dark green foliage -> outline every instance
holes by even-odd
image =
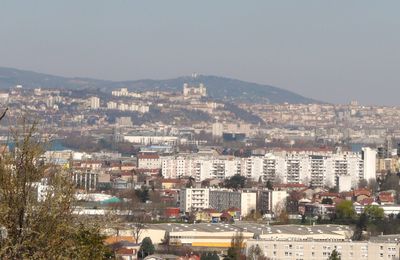
[[[219,260],[219,257],[216,252],[211,253],[209,252],[207,253],[205,253],[201,254],[200,260]]]
[[[321,203],[323,204],[327,204],[332,205],[333,204],[333,200],[330,198],[323,198]]]
[[[225,181],[225,187],[228,188],[236,189],[243,188],[245,187],[246,179],[245,177],[237,174],[237,175],[232,176],[231,178]]]
[[[339,254],[336,250],[337,249],[334,249],[331,254],[329,258],[327,259],[330,260],[341,260],[341,258]]]
[[[359,218],[356,224],[356,227],[353,236],[353,240],[357,240],[355,241],[361,240],[363,239],[362,234],[362,232],[366,230],[368,222],[368,216],[364,213],[362,213]]]
[[[194,177],[190,176],[188,179],[188,181],[186,185],[186,188],[193,188],[195,184],[195,180]]]
[[[349,220],[353,219],[356,215],[356,213],[353,207],[353,206],[352,202],[348,200],[345,200],[336,205],[336,212],[337,218],[345,220]]]
[[[82,259],[105,259],[112,255],[111,251],[103,242],[106,237],[100,234],[100,231],[98,227],[90,227],[80,224],[75,235],[75,239],[77,247],[77,251],[79,251],[79,257]]]
[[[266,187],[270,190],[273,190],[273,185],[272,181],[268,180],[266,183]]]
[[[380,191],[393,190],[395,190],[397,195],[396,199],[395,197],[395,202],[399,203],[400,186],[399,183],[399,173],[397,174],[389,173],[381,180],[380,187]]]
[[[136,195],[142,203],[144,203],[148,200],[149,200],[150,195],[149,194],[149,189],[147,187],[143,186],[142,187],[142,188],[138,190],[135,190],[135,193]]]
[[[254,123],[252,124],[264,123],[264,121],[259,117],[255,115],[254,115],[250,112],[240,108],[237,106],[231,103],[225,103],[224,108],[224,109],[229,111],[236,115],[237,118],[246,121],[244,122]]]
[[[155,250],[155,248],[150,237],[145,237],[143,240],[138,253],[139,257],[143,258],[149,255],[150,255],[154,254]]]
[[[362,236],[362,231],[367,231],[369,235],[374,236],[380,235],[382,233],[386,235],[391,234],[395,234],[400,233],[400,219],[395,216],[390,216],[386,218],[382,218],[380,208],[377,212],[374,210],[369,210],[367,206],[367,211],[361,214],[355,224],[355,229],[353,237],[354,240],[363,240],[368,238]]]
[[[373,220],[377,220],[385,218],[384,217],[384,210],[378,206],[376,205],[367,205],[369,206],[365,206],[364,213],[365,214],[367,215],[369,219]]]

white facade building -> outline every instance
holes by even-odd
[[[364,173],[362,177],[366,180],[375,179],[376,179],[376,156],[377,152],[371,148],[365,147],[363,148],[362,149],[362,157],[363,161]]]
[[[198,181],[202,181],[209,178],[220,179],[225,179],[237,174],[250,178],[256,181],[261,180],[264,182],[271,180],[275,182],[292,183],[300,183],[317,187],[321,187],[325,186],[332,187],[338,184],[339,177],[346,176],[351,187],[356,187],[358,183],[361,179],[375,179],[375,175],[376,152],[369,148],[365,148],[364,153],[344,152],[277,152],[268,153],[264,156],[254,156],[246,158],[227,156],[199,155],[193,154],[162,158],[162,173],[165,178],[189,177],[193,177]]]
[[[185,99],[196,98],[206,97],[207,96],[207,92],[206,88],[203,84],[199,84],[199,86],[190,86],[189,84],[185,83],[183,86],[183,95]]]
[[[199,210],[209,208],[209,192],[210,190],[206,188],[188,188],[184,189],[180,189],[180,195],[179,199],[180,203],[180,210],[183,212],[190,212]]]
[[[143,154],[139,154],[137,157],[137,165],[139,169],[160,169],[161,167],[161,162],[160,158],[158,154],[145,153]]]
[[[89,105],[91,109],[99,109],[100,105],[100,99],[97,97],[90,97],[89,100]]]
[[[123,140],[133,143],[146,145],[155,144],[164,144],[173,145],[177,143],[178,141],[178,137],[172,136],[166,136],[148,135],[125,135]]]

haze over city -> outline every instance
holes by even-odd
[[[331,1],[311,0],[198,1],[70,0],[66,1],[40,0],[31,1],[5,0],[0,3],[0,259],[84,259],[166,260],[291,260],[400,259],[400,106],[399,101],[400,29],[400,1],[342,0]]]
[[[356,99],[362,104],[398,105],[397,91],[400,85],[398,69],[400,65],[400,36],[397,32],[400,25],[399,1],[261,1],[246,2],[242,1],[65,1],[38,0],[26,2],[5,0],[0,5],[0,66],[16,68],[57,75],[115,80],[160,79],[172,78],[197,72],[201,74],[223,76],[280,87],[317,100],[334,103],[346,103]]]

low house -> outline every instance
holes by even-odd
[[[195,217],[196,221],[207,222],[219,222],[221,215],[221,213],[214,209],[206,209],[196,212]]]
[[[366,198],[370,198],[372,195],[371,191],[367,189],[363,188],[364,189],[360,189],[354,190],[353,194],[354,200],[358,202]]]
[[[392,192],[388,192],[387,191],[383,192],[380,192],[377,199],[377,202],[383,205],[393,205],[394,203],[394,196]]]

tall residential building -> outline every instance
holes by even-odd
[[[363,169],[363,174],[362,178],[366,180],[375,179],[376,179],[376,156],[377,152],[371,148],[365,147],[363,148],[362,149],[362,156],[364,171]]]
[[[142,153],[137,155],[137,165],[139,169],[160,169],[161,167],[161,161],[159,155],[155,153]]]
[[[209,178],[216,179],[225,179],[237,174],[250,178],[256,181],[260,180],[266,182],[269,180],[276,182],[310,185],[314,187],[332,187],[338,184],[338,180],[339,176],[348,176],[349,184],[345,186],[356,187],[361,179],[370,179],[375,177],[376,151],[369,148],[364,148],[363,153],[347,152],[274,152],[268,153],[264,156],[253,156],[245,158],[229,156],[199,155],[194,154],[165,157],[161,158],[162,163],[161,165],[162,173],[165,178],[190,177],[194,177],[196,181],[202,181]]]
[[[180,190],[179,200],[180,206],[180,210],[183,212],[191,212],[203,209],[209,208],[209,192],[210,190],[206,188],[186,188]]]
[[[257,193],[257,209],[262,212],[267,213],[278,213],[283,209],[284,209],[286,205],[286,201],[288,194],[286,190],[281,191],[279,190],[258,190]]]
[[[98,109],[100,106],[100,99],[97,97],[90,97],[89,100],[89,105],[91,109]]]
[[[250,214],[252,210],[256,210],[257,202],[257,196],[256,192],[243,190],[244,191],[220,190],[210,190],[209,195],[210,193],[209,203],[210,201],[210,207],[220,211],[226,210],[230,208],[239,208],[241,216],[246,216]]]

